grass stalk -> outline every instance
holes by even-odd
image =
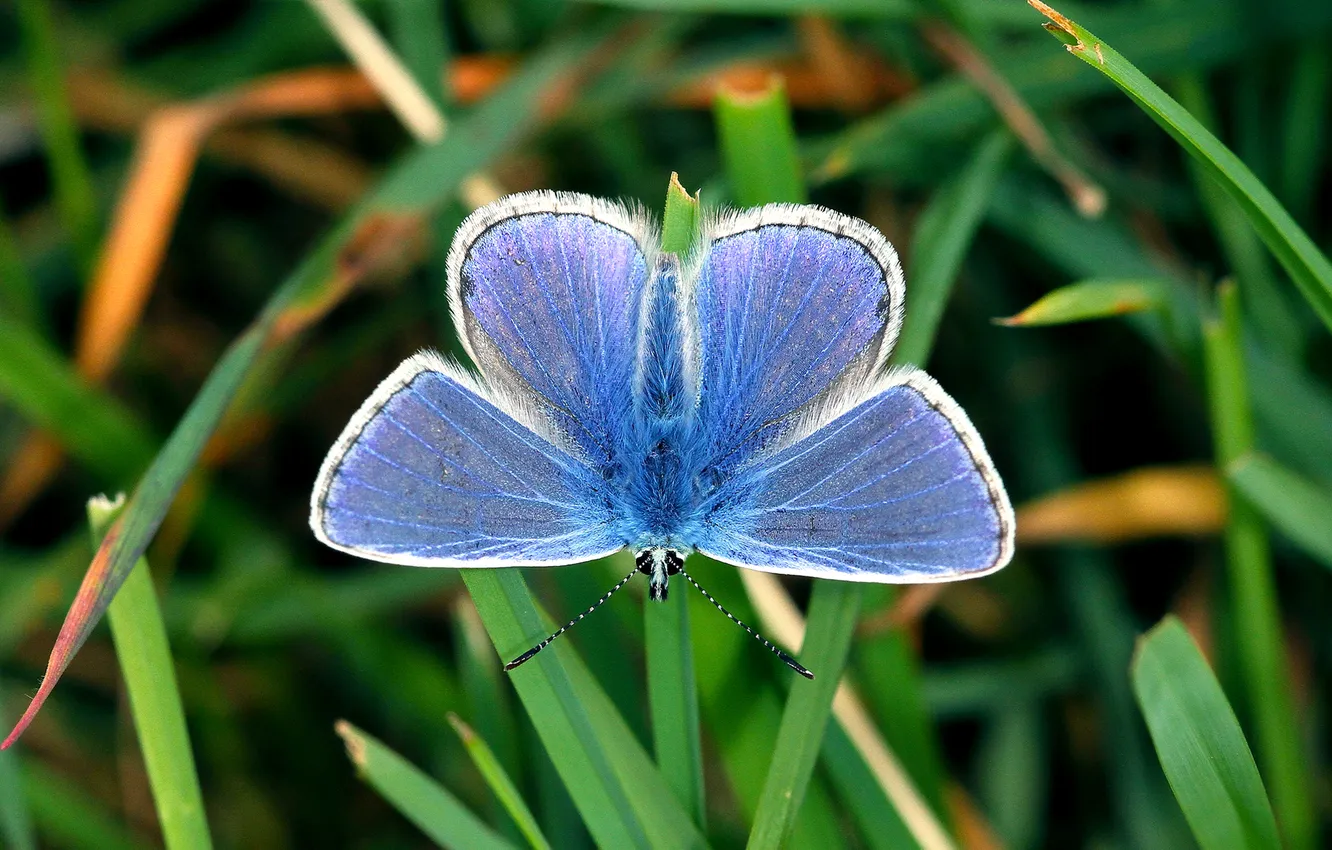
[[[649,703],[656,760],[666,782],[697,824],[702,828],[706,820],[698,694],[685,585],[661,603],[644,603]],[[662,250],[682,256],[687,253],[696,233],[699,215],[699,200],[682,187],[676,175],[672,174],[666,197],[663,224]]]
[[[159,603],[146,560],[140,557],[109,607],[107,614],[163,836],[167,850],[193,850],[212,846],[172,659]],[[89,500],[88,514],[95,544],[99,542],[123,504],[100,497]]]
[[[65,90],[59,55],[59,43],[49,0],[18,0],[17,7],[22,40],[37,112],[38,123],[46,145],[58,210],[72,241],[81,271],[86,276],[91,273],[98,249],[99,229],[97,205],[90,168],[80,146],[79,135]]]
[[[1255,727],[1259,763],[1271,793],[1286,847],[1309,850],[1317,846],[1317,823],[1300,735],[1301,726],[1295,712],[1267,532],[1261,518],[1247,500],[1232,488],[1230,516],[1225,531],[1228,579],[1232,600],[1244,697]],[[1204,351],[1217,465],[1223,470],[1241,459],[1254,448],[1254,430],[1242,348],[1243,329],[1236,286],[1227,282],[1219,288],[1219,316],[1204,321]]]

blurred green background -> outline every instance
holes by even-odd
[[[0,706],[7,725],[25,710],[90,562],[94,623],[145,544],[150,573],[134,572],[104,628],[93,629],[35,723],[0,759],[0,846],[62,847],[332,847],[654,845],[838,847],[1320,847],[1329,808],[1326,672],[1332,664],[1332,266],[1332,5],[1323,0],[1132,0],[1057,4],[1096,39],[1042,31],[1043,15],[1020,0],[310,0],[18,0],[0,6]],[[641,613],[641,582],[573,630],[518,692],[499,662],[544,633],[530,599],[561,623],[630,569],[626,559],[494,578],[358,562],[318,546],[307,528],[309,493],[321,459],[359,402],[409,353],[432,346],[461,358],[444,295],[443,262],[453,230],[470,209],[502,192],[551,187],[634,201],[659,214],[671,172],[708,208],[804,198],[868,220],[903,254],[910,314],[899,357],[927,366],[973,418],[1019,508],[1019,548],[1012,566],[981,581],[931,588],[830,590],[782,580],[807,617],[821,690],[812,690],[682,585],[674,638]],[[764,632],[782,629],[731,568],[694,559],[689,568],[723,604]],[[135,494],[96,561],[84,503],[92,494]],[[844,663],[881,753],[827,712]],[[347,34],[365,25],[382,36],[401,78],[377,76],[386,62],[347,50]],[[672,684],[647,673],[645,636],[666,654],[691,644]],[[567,722],[573,744],[552,750],[539,734]],[[162,661],[153,585],[176,671]],[[194,759],[191,768],[174,707],[178,691]],[[1134,654],[1135,639],[1171,613],[1171,620]],[[686,746],[662,754],[668,720]]]

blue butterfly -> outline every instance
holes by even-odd
[[[354,415],[324,462],[312,495],[311,526],[321,542],[366,559],[419,566],[476,568],[568,565],[632,548],[636,570],[649,576],[649,598],[665,600],[670,576],[684,573],[685,557],[695,551],[737,566],[777,573],[868,582],[934,582],[981,576],[1005,566],[1013,552],[1015,523],[1009,499],[977,432],[959,406],[924,371],[884,367],[904,319],[904,279],[893,247],[870,224],[820,207],[777,204],[716,216],[702,226],[696,249],[684,258],[659,250],[657,231],[644,213],[586,195],[540,191],[509,196],[476,211],[459,228],[447,259],[448,294],[453,321],[478,374],[427,351],[399,365]],[[509,665],[529,659],[564,628]]]

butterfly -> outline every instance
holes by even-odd
[[[1008,496],[977,432],[962,409],[924,371],[885,365],[903,323],[905,283],[896,252],[871,224],[818,206],[779,204],[717,214],[703,222],[694,249],[685,258],[659,249],[659,231],[643,212],[582,194],[539,191],[507,196],[470,214],[455,235],[447,261],[447,292],[454,325],[476,373],[429,351],[410,357],[382,382],[349,422],[322,465],[312,496],[310,524],[319,541],[362,558],[406,565],[465,568],[558,566],[599,558],[629,547],[636,566],[603,600],[641,571],[651,600],[666,600],[670,577],[684,574],[685,558],[695,551],[736,566],[776,573],[863,582],[934,582],[981,576],[1003,567],[1013,554],[1015,522]],[[564,628],[507,666],[518,666],[563,632]],[[764,641],[799,673],[813,675]]]

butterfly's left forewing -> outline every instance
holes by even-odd
[[[724,562],[765,571],[849,580],[898,583],[944,581],[978,576],[999,569],[1012,557],[1015,522],[1009,500],[979,437],[962,410],[923,371],[899,369],[858,400],[849,396],[840,408],[826,411],[826,422],[790,446],[745,468],[717,490],[697,549]]]
[[[609,533],[610,518],[597,491],[598,481],[586,465],[537,435],[512,415],[518,403],[510,399],[501,408],[467,373],[432,354],[420,354],[403,363],[361,407],[326,458],[312,496],[310,523],[317,537],[334,548],[372,560],[423,566],[456,567],[541,566],[573,563],[607,555],[623,545]]]

